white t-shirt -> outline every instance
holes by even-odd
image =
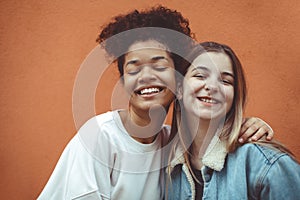
[[[170,130],[168,126],[163,126],[160,132],[153,143],[149,144],[142,144],[133,139],[127,132],[123,126],[118,111],[111,111],[92,118],[83,125],[78,132],[66,147],[57,164],[54,171],[44,189],[38,199],[43,200],[77,199],[81,200],[86,199],[128,199],[132,200],[149,199],[162,199],[164,194],[163,175],[163,163],[164,159],[161,147],[167,142]]]

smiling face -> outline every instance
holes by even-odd
[[[125,56],[124,69],[124,87],[130,96],[129,105],[136,113],[148,111],[153,105],[161,105],[167,110],[174,98],[175,84],[174,64],[172,59],[167,51],[167,48],[159,42],[152,40],[142,41],[135,43],[129,47],[128,52]]]
[[[195,116],[203,120],[220,119],[226,116],[232,105],[234,97],[234,78],[231,60],[225,53],[209,52],[205,52],[200,55],[193,61],[186,74],[185,79],[183,83],[183,102],[186,112]]]

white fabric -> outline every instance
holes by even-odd
[[[203,165],[208,167],[217,171],[221,171],[223,169],[228,152],[226,147],[226,143],[225,141],[220,139],[218,135],[215,135],[212,139],[206,150],[202,160]],[[171,160],[171,164],[170,166],[172,171],[175,166],[179,164],[183,164],[186,163],[184,156],[184,149],[180,143],[179,142],[176,148],[176,149],[174,158]]]
[[[160,149],[164,142],[167,141],[169,134],[169,127],[164,126],[154,142],[150,144],[143,144],[138,142],[129,136],[122,124],[118,111],[112,111],[100,115],[93,118],[86,122],[76,135],[68,144],[60,158],[54,171],[44,189],[38,199],[40,200],[81,199],[129,199],[133,200],[146,199],[162,199],[164,191],[162,167],[162,153]]]

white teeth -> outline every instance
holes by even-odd
[[[213,104],[217,103],[217,101],[212,99],[201,98],[201,101],[208,103],[213,103]]]
[[[147,94],[156,93],[160,91],[159,88],[146,88],[140,91],[140,92],[143,96],[143,94]]]

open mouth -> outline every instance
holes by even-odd
[[[158,93],[162,91],[164,89],[161,87],[148,87],[150,88],[145,88],[135,91],[136,94],[143,95],[149,95]]]
[[[199,100],[206,103],[215,104],[222,102],[221,101],[208,97],[198,97]]]

